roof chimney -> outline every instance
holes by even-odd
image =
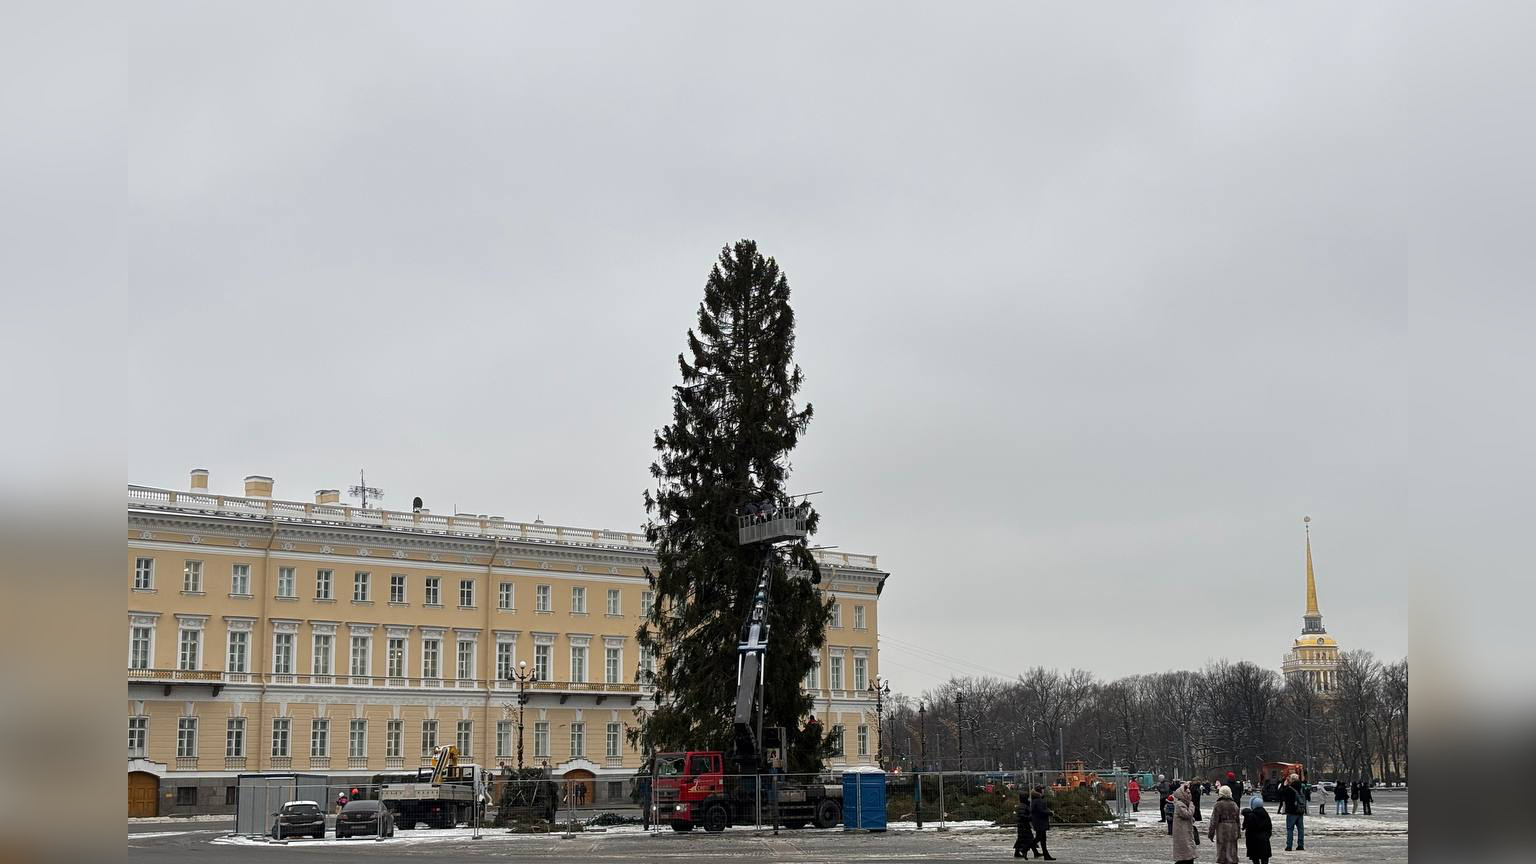
[[[272,477],[258,475],[250,475],[245,478],[245,497],[271,498],[274,482]]]
[[[339,490],[335,489],[320,489],[315,491],[315,504],[339,504]]]
[[[207,469],[193,469],[190,473],[190,489],[193,491],[202,491],[206,492],[208,488],[208,479],[209,473]]]

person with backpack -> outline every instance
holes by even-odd
[[[1298,774],[1292,773],[1289,777],[1289,781],[1280,791],[1281,802],[1279,811],[1285,815],[1286,829],[1286,842],[1285,851],[1292,851],[1293,839],[1297,841],[1295,847],[1297,851],[1304,851],[1304,821],[1307,807],[1306,794]]]
[[[1037,841],[1032,828],[1030,794],[1026,791],[1019,791],[1019,802],[1016,808],[1017,828],[1017,836],[1013,848],[1015,857],[1029,858],[1029,853],[1034,853],[1036,857],[1040,856]]]

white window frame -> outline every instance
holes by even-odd
[[[387,646],[387,677],[394,678],[406,678],[406,657],[408,653],[408,639],[404,637],[388,637]]]
[[[855,655],[853,659],[854,665],[854,670],[853,682],[855,691],[861,693],[865,692],[868,687],[868,657]]]
[[[854,629],[859,630],[863,630],[867,629],[865,605],[854,605]]]
[[[511,744],[512,740],[513,720],[498,720],[496,727],[496,757],[500,759],[509,758],[512,754]]]
[[[311,730],[310,753],[311,758],[329,758],[329,718],[312,718],[311,723]]]
[[[622,683],[622,657],[623,651],[622,647],[604,645],[604,683],[611,684],[617,684]]]
[[[366,718],[354,718],[349,721],[349,737],[348,754],[349,758],[367,758],[367,723]]]
[[[231,584],[230,593],[234,596],[243,597],[251,595],[251,582],[250,575],[251,565],[247,563],[236,563],[231,565]]]
[[[507,581],[499,582],[498,591],[498,609],[506,611],[515,610],[515,587],[513,582]]]
[[[456,680],[471,680],[475,679],[476,663],[476,640],[460,638],[456,642]]]
[[[512,673],[516,668],[516,646],[514,642],[508,641],[498,641],[496,645],[496,678],[500,681],[505,681],[509,679]]]
[[[570,759],[585,758],[585,721],[574,721],[569,724],[570,738]]]
[[[612,759],[622,758],[622,724],[618,722],[609,722],[606,727],[605,750],[605,758]]]
[[[473,735],[473,721],[460,719],[456,725],[456,746],[461,757],[472,757]]]
[[[588,646],[584,644],[580,645],[572,644],[570,648],[570,683],[587,683]]]
[[[182,589],[183,593],[192,594],[203,594],[203,562],[199,560],[185,560],[184,565],[184,577]]]
[[[294,674],[296,658],[296,633],[274,633],[273,642],[273,674],[288,675]]]
[[[438,733],[438,721],[434,718],[422,720],[421,731],[421,755],[425,757],[432,756],[437,747]]]
[[[389,603],[403,604],[407,602],[407,591],[406,574],[396,573],[390,574],[390,588]]]
[[[245,674],[250,671],[250,631],[242,630],[228,630],[226,644],[226,673]],[[237,645],[239,649],[237,654]]]
[[[201,628],[187,627],[179,627],[178,635],[177,669],[184,671],[194,671],[203,669],[203,632]],[[188,635],[190,635],[193,648],[193,656],[189,666],[187,654]]]
[[[321,568],[316,570],[316,581],[315,600],[334,600],[334,570],[326,568]]]
[[[129,717],[128,740],[128,757],[133,758],[144,758],[147,754],[147,745],[148,723],[149,719],[147,715],[134,715]]]
[[[587,614],[586,596],[586,590],[585,586],[572,586],[571,591],[571,606],[570,610],[571,614]]]
[[[245,758],[245,743],[246,717],[229,717],[226,722],[226,758]]]
[[[196,716],[180,716],[177,722],[177,729],[176,750],[177,758],[196,758],[198,754],[198,733]]]
[[[840,691],[844,690],[843,667],[843,656],[840,654],[832,654],[829,658],[828,689],[832,691]]]
[[[535,644],[535,673],[540,681],[552,681],[552,666],[553,644]]]
[[[614,588],[607,589],[606,602],[606,614],[610,616],[617,616],[622,615],[622,593],[620,589]]]
[[[533,756],[537,758],[547,758],[551,755],[549,751],[550,739],[550,725],[548,721],[542,720],[536,720],[533,725]]]
[[[296,598],[296,568],[291,566],[281,566],[278,571],[276,596],[281,598],[290,599]]]
[[[421,678],[426,679],[441,679],[441,644],[443,640],[438,637],[423,637],[421,641],[422,661],[422,669]]]
[[[136,591],[154,591],[154,580],[155,558],[147,556],[138,556],[135,562],[134,579],[133,586]]]
[[[841,613],[842,605],[840,602],[833,602],[829,627],[842,629],[842,617]]]
[[[869,733],[868,726],[860,724],[857,728],[857,755],[861,757],[867,757],[869,754]]]
[[[546,584],[536,585],[536,597],[535,612],[552,612],[552,586]]]
[[[277,717],[272,720],[271,747],[271,758],[286,758],[291,756],[291,718]]]
[[[146,626],[130,623],[129,669],[149,669],[153,667],[154,659],[154,642],[156,626],[150,625]],[[142,662],[140,662],[139,649],[142,643]],[[145,634],[141,644],[138,637],[141,633]]]
[[[354,571],[354,589],[352,598],[353,602],[371,602],[371,571]]]
[[[819,692],[821,688],[821,664],[819,659],[814,659],[810,668],[807,674],[807,678],[805,682],[807,690],[811,692]]]
[[[646,590],[642,592],[640,613],[642,617],[650,615],[655,599],[655,592],[652,590]]]
[[[397,719],[391,719],[386,722],[386,758],[401,758],[403,753],[403,720]]]
[[[475,580],[471,579],[461,579],[459,582],[459,608],[464,609],[471,609],[475,608]]]
[[[424,605],[433,607],[441,606],[441,577],[433,576],[425,577],[424,584]]]
[[[311,675],[320,676],[334,675],[334,634],[312,634],[312,652]]]
[[[369,677],[371,673],[371,650],[372,636],[353,633],[349,641],[349,674],[354,677]],[[358,650],[361,645],[362,672],[358,667],[359,654]]]

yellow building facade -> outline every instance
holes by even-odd
[[[1310,517],[1304,517],[1306,540],[1305,562],[1306,576],[1306,608],[1302,633],[1294,640],[1291,649],[1283,656],[1282,671],[1287,680],[1301,680],[1320,693],[1328,693],[1334,689],[1339,662],[1339,645],[1324,629],[1318,603],[1316,582],[1310,540]]]
[[[426,766],[434,746],[453,743],[470,763],[516,765],[519,740],[525,765],[547,764],[554,776],[584,782],[591,803],[625,798],[642,757],[627,741],[637,706],[654,704],[653,660],[641,653],[634,638],[651,595],[642,568],[656,563],[643,534],[508,521],[498,517],[364,508],[342,503],[337,490],[320,490],[307,502],[276,500],[272,477],[247,476],[242,495],[215,494],[199,469],[186,490],[128,486],[127,699],[130,816],[233,812],[235,778],[239,773],[289,771],[328,775],[337,787],[367,781],[372,775]],[[835,602],[833,623],[805,686],[814,692],[817,720],[843,731],[845,754],[832,767],[875,763],[878,732],[870,685],[878,674],[878,597],[886,577],[873,556],[822,552],[823,587]],[[519,728],[514,669],[535,673]]]

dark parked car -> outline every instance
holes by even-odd
[[[337,839],[361,835],[394,836],[394,818],[392,812],[383,806],[376,800],[351,800],[344,806],[337,819],[335,831]]]
[[[276,816],[272,828],[272,836],[279,839],[303,836],[310,836],[320,839],[324,838],[326,830],[325,816],[317,802],[311,801],[292,801],[284,804]]]

